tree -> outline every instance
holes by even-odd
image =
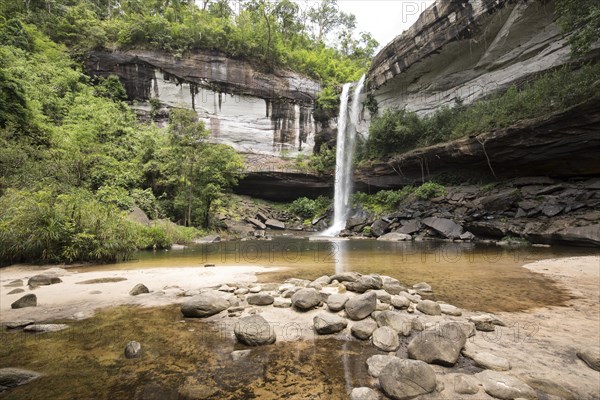
[[[582,55],[586,53],[591,49],[591,45],[600,38],[600,3],[596,0],[556,0],[556,11],[560,27],[565,34],[571,34],[570,41],[574,55]]]
[[[316,27],[316,34],[315,39],[320,42],[324,41],[325,36],[336,29],[341,29],[343,34],[349,32],[350,36],[356,25],[356,18],[353,14],[345,13],[339,10],[337,3],[337,0],[323,0],[313,7],[308,10],[308,16],[310,20]]]

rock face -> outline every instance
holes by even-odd
[[[344,329],[345,329],[348,323],[346,319],[330,313],[320,313],[313,318],[314,325],[315,329],[318,334],[330,334],[339,332]]]
[[[122,52],[91,52],[86,62],[86,68],[90,74],[104,76],[115,74],[119,77],[130,99],[145,102],[155,97],[164,105],[171,107],[184,107],[195,110],[211,132],[213,140],[231,145],[238,150],[266,154],[280,154],[281,150],[294,154],[313,151],[315,124],[312,119],[312,104],[321,87],[314,81],[291,71],[276,69],[271,73],[265,73],[257,69],[249,62],[229,58],[213,51],[200,51],[190,52],[178,60],[165,53],[156,51],[131,50]],[[142,103],[141,111],[150,112],[149,103]]]
[[[193,317],[202,318],[211,316],[229,308],[230,304],[219,292],[213,291],[208,291],[193,297],[181,305],[181,311],[184,317]]]
[[[496,398],[510,400],[518,398],[529,399],[537,399],[537,396],[534,390],[528,385],[516,378],[499,372],[491,371],[484,371],[474,375],[482,382],[485,392]]]
[[[409,399],[432,392],[436,389],[436,376],[434,370],[428,365],[421,361],[396,359],[387,364],[380,373],[379,380],[381,387],[386,394],[393,399],[400,400]]]
[[[293,306],[301,310],[308,310],[313,308],[317,306],[321,303],[321,299],[318,291],[312,288],[305,288],[301,289],[292,295],[291,300]]]
[[[11,388],[24,385],[38,378],[42,375],[33,371],[17,368],[0,368],[0,391],[5,388]]]
[[[240,319],[234,328],[234,333],[236,337],[241,343],[252,346],[271,344],[276,341],[276,337],[274,329],[271,326],[261,315],[253,315],[246,317]]]
[[[11,309],[16,309],[28,307],[33,307],[37,306],[37,296],[34,294],[28,294],[20,298],[11,304]]]
[[[361,320],[365,318],[371,314],[375,309],[377,305],[377,295],[373,292],[368,292],[361,295],[355,297],[347,301],[345,305],[345,310],[349,318],[353,320]]]
[[[458,97],[467,103],[507,87],[516,82],[521,82],[534,75],[570,62],[570,47],[554,20],[555,2],[516,2],[509,0],[501,0],[492,2],[437,0],[419,16],[416,23],[386,46],[375,57],[366,79],[370,82],[369,88],[381,108],[405,107],[425,114],[444,105],[453,106]],[[469,54],[466,59],[454,55]]]

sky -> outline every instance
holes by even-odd
[[[417,19],[420,13],[433,3],[433,0],[338,0],[338,5],[341,11],[353,13],[357,19],[357,32],[364,31],[370,32],[379,43],[381,48],[390,42],[398,35],[409,28]]]

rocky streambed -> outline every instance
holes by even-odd
[[[600,265],[596,256],[553,261],[540,261],[527,268],[551,275],[572,292],[574,298],[564,307],[546,307],[514,313],[485,313],[461,309],[445,302],[429,300],[436,289],[425,282],[409,285],[389,276],[348,272],[324,276],[311,280],[295,278],[276,283],[232,282],[185,291],[178,296],[179,306],[153,311],[119,310],[119,319],[94,321],[97,326],[119,327],[128,332],[127,337],[121,336],[100,352],[91,345],[84,348],[112,362],[97,367],[127,371],[135,387],[111,384],[104,390],[117,394],[115,398],[147,398],[156,382],[155,368],[165,367],[164,384],[155,390],[166,398],[339,398],[366,399],[384,398],[479,399],[495,398],[594,399],[600,391],[599,371],[598,286],[591,283],[598,280]],[[6,321],[6,311],[3,316],[7,330],[2,337],[5,347],[0,379],[4,388],[22,384],[35,389],[36,382],[52,372],[36,370],[35,358],[25,348],[20,364],[14,338],[30,337],[31,327],[60,327],[64,330],[36,329],[36,337],[56,345],[85,321]],[[130,297],[152,299],[153,293],[136,284]],[[144,325],[134,314],[139,314],[155,327]],[[43,280],[38,277],[29,283],[39,284]],[[166,349],[173,354],[156,355]],[[104,285],[118,285],[124,282],[108,282]],[[7,393],[25,393],[9,388]]]

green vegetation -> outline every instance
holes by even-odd
[[[322,217],[331,207],[331,199],[320,195],[317,199],[311,199],[304,197],[297,199],[290,204],[288,210],[293,214],[300,217],[305,220],[311,220],[315,218]]]
[[[202,232],[191,226],[209,226],[211,213],[225,192],[237,183],[242,164],[240,157],[230,147],[207,143],[205,128],[187,111],[173,110],[171,128],[166,130],[138,123],[126,104],[121,101],[125,93],[116,76],[92,81],[68,55],[64,47],[51,41],[35,27],[15,20],[0,23],[0,36],[6,39],[0,47],[0,203],[0,263],[31,261],[47,262],[112,261],[128,258],[138,248],[168,248],[171,244],[189,242]],[[165,219],[147,226],[129,221],[125,216],[137,205],[154,220]],[[168,220],[179,222],[191,227],[186,229]]]
[[[82,55],[87,51],[97,49],[155,49],[168,52],[178,58],[195,49],[217,50],[235,58],[248,59],[268,70],[277,67],[289,68],[320,80],[326,89],[319,96],[319,107],[327,113],[338,107],[337,85],[358,79],[366,70],[378,44],[369,33],[363,32],[356,35],[356,17],[338,10],[337,0],[316,1],[310,8],[302,7],[298,3],[288,0],[251,0],[247,1],[219,0],[197,2],[189,0],[166,0],[144,1],[79,0],[27,1],[0,0],[0,8],[7,19],[18,17],[28,22],[37,24],[53,41],[66,44],[75,54]],[[335,35],[337,47],[328,46],[328,37]],[[19,27],[14,27],[6,36],[10,37]]]
[[[427,200],[436,197],[442,196],[446,194],[446,190],[443,185],[433,182],[426,182],[417,187],[411,186],[406,186],[399,190],[382,190],[374,194],[369,194],[361,192],[354,193],[352,197],[352,203],[355,208],[359,206],[367,210],[376,214],[380,214],[397,210],[400,205],[408,201],[421,200]]]
[[[558,18],[558,22],[562,30],[566,34],[571,34],[570,38],[573,54],[577,56],[583,55],[591,49],[591,45],[600,38],[600,3],[596,0],[556,0],[556,7]]]
[[[521,87],[512,86],[505,93],[464,106],[460,101],[454,108],[443,107],[430,116],[419,116],[415,113],[404,109],[398,110],[387,110],[373,120],[367,141],[360,146],[358,153],[360,159],[380,158],[445,141],[509,126],[523,119],[539,117],[549,113],[565,109],[586,100],[600,99],[600,64],[584,65],[580,70],[575,71],[565,68],[543,75]]]

